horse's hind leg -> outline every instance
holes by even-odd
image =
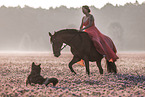
[[[107,59],[107,69],[108,73],[113,73],[111,72],[117,73],[117,68],[114,62],[113,63],[108,61]]]
[[[112,64],[112,70],[116,75],[117,71],[117,68],[115,63],[114,62],[110,64]]]
[[[103,69],[101,65],[101,59],[100,61],[96,61],[96,63],[99,69],[100,74],[103,74]]]
[[[86,57],[84,57],[85,64],[86,70],[86,74],[87,72],[88,76],[90,75],[89,62],[88,58]]]
[[[73,71],[76,75],[76,72],[73,70],[72,65],[77,62],[81,60],[80,58],[74,56],[70,63],[69,62],[69,67],[72,73]]]

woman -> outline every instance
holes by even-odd
[[[118,58],[118,56],[116,54],[117,51],[111,39],[108,37],[102,34],[95,26],[94,22],[94,18],[92,14],[90,14],[90,10],[91,11],[88,6],[86,6],[86,5],[82,7],[82,11],[85,15],[82,19],[82,24],[81,22],[80,30],[83,31],[87,32],[92,40],[97,51],[101,54],[110,62],[115,62]],[[78,63],[82,63],[83,62],[82,60]]]

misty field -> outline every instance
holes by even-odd
[[[102,62],[102,65],[104,72],[103,76],[99,74],[98,68],[95,62],[90,62],[90,70],[91,74],[89,78],[86,74],[85,67],[81,66],[82,65],[74,64],[73,67],[74,69],[77,73],[77,75],[73,75],[70,71],[68,67],[68,64],[72,58],[72,55],[67,53],[63,53],[59,58],[54,57],[53,54],[49,53],[35,53],[31,54],[27,53],[28,54],[0,54],[0,96],[4,97],[8,96],[12,96],[35,97],[33,96],[42,97],[49,97],[47,96],[54,97],[89,97],[94,97],[98,96],[105,97],[120,96],[120,97],[124,96],[131,97],[137,96],[142,97],[145,95],[145,53],[119,53],[118,55],[120,59],[116,62],[118,72],[117,74],[113,74],[107,73],[105,60],[103,58]],[[36,85],[30,86],[29,84],[26,88],[25,83],[27,77],[30,73],[31,67],[32,62],[34,62],[37,64],[41,63],[41,75],[49,78],[54,77],[58,78],[59,82],[56,87],[53,87],[51,83],[47,87],[43,85]]]

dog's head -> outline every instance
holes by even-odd
[[[32,65],[32,72],[40,73],[41,71],[41,66],[40,68],[41,64],[37,65],[33,62]]]

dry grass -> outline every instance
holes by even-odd
[[[46,53],[34,54],[30,54],[26,53],[28,54],[1,54],[0,59],[0,96],[28,96],[33,97],[37,95],[38,97],[47,96],[51,96],[50,97],[54,96],[59,97],[66,97],[71,96],[78,97],[91,96],[89,97],[104,96],[104,97],[108,96],[112,97],[113,96],[131,96],[129,97],[136,96],[144,96],[145,94],[145,53],[131,53],[129,54],[125,53],[121,53],[117,55],[121,58],[115,63],[117,64],[118,74],[114,75],[115,74],[108,74],[106,68],[105,61],[103,58],[102,62],[102,66],[104,70],[104,74],[100,75],[97,67],[95,63],[96,62],[90,62],[90,68],[91,74],[90,79],[86,74],[85,67],[79,66],[81,65],[75,64],[73,67],[74,69],[77,73],[77,75],[73,75],[70,71],[68,67],[68,64],[73,56],[70,54],[62,54],[59,58],[55,58],[52,54]],[[42,86],[38,85],[30,86],[25,87],[25,81],[30,72],[32,62],[36,62],[37,64],[41,63],[42,72],[40,73],[45,77],[55,77],[59,79],[59,83],[56,87],[52,87],[50,83],[47,87],[43,85]]]

